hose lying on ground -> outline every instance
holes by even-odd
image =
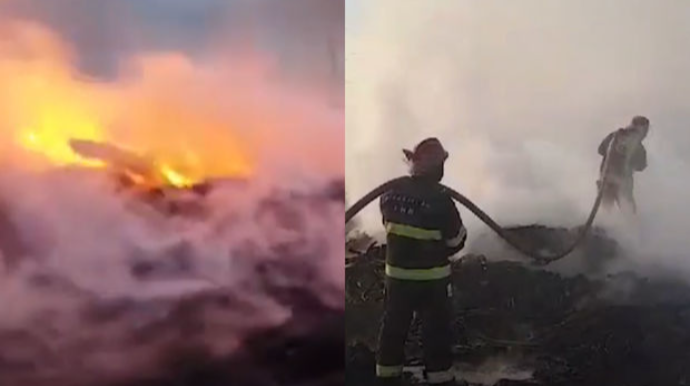
[[[458,192],[448,187],[442,185],[453,199],[467,208],[495,232],[510,245],[526,256],[534,260],[535,264],[545,265],[561,259],[573,252],[577,247],[585,238],[592,226],[602,200],[604,191],[608,178],[609,158],[609,154],[613,146],[617,139],[617,132],[610,142],[604,157],[604,163],[601,182],[598,187],[598,193],[586,222],[580,229],[578,234],[573,243],[560,252],[547,256],[528,249],[512,238],[507,232],[482,210],[466,197]],[[345,221],[348,222],[358,213],[372,201],[391,189],[408,177],[400,177],[388,181],[368,193],[346,210],[346,216]]]

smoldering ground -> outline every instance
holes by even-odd
[[[342,210],[343,113],[336,94],[343,85],[338,73],[337,38],[307,46],[303,40],[337,34],[339,8],[335,2],[313,8],[311,2],[297,2],[285,18],[269,2],[142,2],[74,1],[59,7],[47,2],[9,1],[2,3],[0,59],[1,160],[0,187],[3,227],[2,250],[6,268],[0,284],[3,304],[0,377],[2,385],[86,385],[145,377],[165,384],[178,376],[185,382],[227,381],[228,375],[208,368],[234,369],[234,380],[276,382],[271,371],[251,371],[254,356],[262,357],[267,368],[276,363],[274,350],[286,341],[301,345],[310,334],[326,342],[340,335],[331,331],[343,306]],[[71,138],[114,145],[131,150],[174,170],[176,178],[218,181],[210,192],[202,196],[183,189],[171,194],[200,208],[193,218],[162,213],[132,193],[119,192],[109,174],[83,160],[68,146]],[[228,357],[242,357],[243,366],[229,365]],[[181,351],[195,358],[192,362],[174,357]],[[292,379],[290,369],[277,369],[283,379]],[[295,56],[289,45],[299,46],[302,53]],[[227,24],[242,14],[242,23]],[[242,379],[241,369],[253,374]]]
[[[629,247],[636,263],[685,271],[687,244],[683,231],[688,225],[685,198],[689,189],[683,176],[688,174],[686,148],[690,143],[686,126],[690,118],[684,98],[690,86],[686,69],[690,56],[680,48],[690,33],[682,18],[689,5],[668,1],[652,4],[640,1],[607,3],[587,2],[545,5],[532,0],[511,5],[495,2],[451,2],[430,7],[413,1],[393,2],[357,2],[357,11],[348,22],[347,93],[347,175],[348,199],[354,200],[381,182],[406,172],[401,151],[427,136],[438,136],[450,150],[445,181],[472,199],[503,225],[538,223],[570,227],[583,223],[594,199],[600,159],[595,150],[606,134],[627,124],[634,114],[648,115],[652,122],[651,134],[645,142],[649,157],[649,168],[636,176],[636,193],[640,209],[638,227],[631,229],[612,228]],[[486,230],[473,216],[464,211],[472,239]],[[369,230],[377,231],[374,209],[363,214]]]
[[[636,193],[640,209],[638,229],[617,227],[618,219],[599,218],[596,225],[605,226],[628,250],[617,269],[637,272],[611,275],[562,275],[506,260],[525,259],[498,241],[474,216],[461,209],[471,237],[467,251],[486,255],[489,261],[472,254],[454,263],[454,348],[457,362],[472,362],[470,369],[458,368],[458,376],[470,378],[486,359],[505,358],[506,353],[515,354],[539,384],[570,385],[607,383],[648,384],[683,382],[687,377],[678,358],[686,353],[681,342],[687,334],[687,242],[683,240],[688,214],[685,208],[688,134],[684,127],[689,119],[683,98],[690,85],[685,71],[690,57],[682,49],[689,32],[680,15],[687,13],[686,5],[674,2],[615,1],[604,4],[589,1],[574,3],[437,2],[434,7],[414,1],[360,1],[348,22],[346,176],[348,201],[353,202],[378,184],[406,172],[401,150],[428,136],[438,136],[450,150],[445,182],[468,196],[504,226],[542,224],[549,227],[526,229],[527,241],[564,247],[558,227],[570,228],[583,223],[594,199],[600,159],[595,150],[606,134],[627,124],[633,115],[644,114],[652,120],[651,134],[645,142],[649,157],[649,169],[636,176]],[[382,280],[384,248],[354,258],[347,274],[348,372],[355,384],[374,384],[374,349],[384,297]],[[421,363],[420,334],[411,333],[406,352],[407,365]],[[360,217],[362,227],[373,233],[380,232],[380,220],[374,205]],[[581,251],[563,260],[567,272],[582,274]],[[531,384],[535,381],[485,379],[486,384]]]

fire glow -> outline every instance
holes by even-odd
[[[120,81],[93,81],[79,78],[73,67],[73,54],[51,32],[39,26],[25,23],[11,23],[0,28],[0,35],[4,37],[0,46],[0,150],[1,162],[12,162],[28,168],[41,170],[67,166],[112,169],[130,176],[132,180],[148,184],[161,184],[184,187],[215,177],[248,177],[253,173],[252,146],[239,133],[253,123],[239,110],[233,120],[212,107],[200,107],[193,101],[203,86],[195,86],[201,72],[184,56],[171,53],[136,58],[133,72]],[[109,151],[93,152],[87,156],[74,148],[71,141],[87,141],[94,148],[101,146]],[[126,156],[127,162],[121,162],[121,156],[113,157],[113,148]],[[130,168],[132,159],[136,159],[137,168]]]

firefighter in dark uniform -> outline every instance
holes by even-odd
[[[380,383],[386,385],[401,385],[404,360],[404,346],[414,314],[421,318],[426,379],[431,385],[456,385],[452,369],[451,334],[452,304],[451,270],[449,258],[463,248],[467,237],[464,225],[452,199],[440,184],[444,171],[444,164],[448,154],[437,138],[428,138],[417,145],[413,151],[402,150],[411,166],[411,175],[396,188],[381,196],[380,207],[387,235],[386,276],[386,301],[383,322],[380,332],[376,371]]]
[[[598,152],[602,157],[600,169],[602,176],[597,183],[600,189],[604,171],[605,157],[608,151],[609,162],[607,184],[603,188],[602,204],[607,208],[616,203],[620,208],[636,214],[637,208],[633,193],[633,173],[644,171],[647,167],[647,152],[642,142],[646,137],[650,128],[650,120],[643,116],[635,116],[627,127],[618,130],[607,135],[599,146]]]

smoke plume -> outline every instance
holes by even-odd
[[[685,258],[688,243],[683,231],[689,224],[685,201],[689,188],[682,176],[688,173],[690,135],[685,126],[690,118],[684,97],[690,89],[690,77],[684,69],[690,64],[690,55],[680,48],[690,33],[683,17],[690,5],[664,0],[653,5],[642,1],[617,1],[604,4],[591,1],[574,4],[545,4],[536,0],[510,4],[495,2],[449,2],[432,6],[412,1],[357,2],[356,16],[348,20],[347,94],[348,134],[346,144],[348,197],[353,200],[383,181],[406,172],[401,151],[428,136],[438,136],[450,151],[445,182],[468,196],[503,225],[540,223],[559,226],[574,226],[583,223],[594,200],[599,161],[597,146],[608,133],[627,124],[635,114],[650,117],[653,126],[645,143],[649,157],[649,170],[636,175],[636,195],[640,209],[638,224],[617,230],[642,264],[689,268]],[[488,230],[465,211],[465,219],[473,236]],[[375,209],[364,214],[372,230],[378,230]]]

